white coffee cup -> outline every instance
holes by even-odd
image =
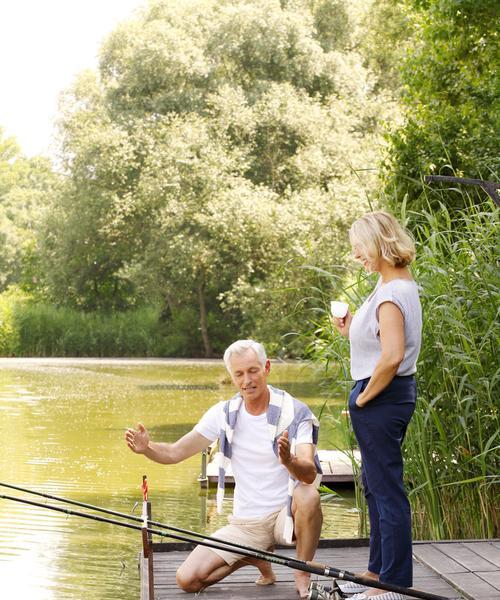
[[[344,302],[338,301],[331,301],[331,315],[337,318],[344,318],[346,315],[348,311],[348,304]]]

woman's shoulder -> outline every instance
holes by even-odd
[[[418,299],[419,295],[419,290],[418,285],[414,279],[406,278],[397,278],[381,285],[377,291],[378,298],[384,298],[409,299],[413,298]]]
[[[418,285],[413,278],[395,278],[385,283],[382,283],[379,289],[384,290],[382,289],[389,290],[387,289],[395,290],[399,289],[404,290],[410,290],[417,289]]]

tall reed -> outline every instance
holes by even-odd
[[[309,298],[314,295],[317,306],[309,315],[309,320],[314,329],[308,333],[310,340],[306,347],[306,353],[314,362],[323,364],[325,375],[323,383],[325,395],[337,398],[344,398],[344,408],[339,411],[337,405],[331,406],[326,401],[317,417],[323,424],[326,420],[330,427],[335,427],[339,435],[335,438],[341,441],[337,447],[332,439],[329,446],[343,452],[350,461],[354,475],[356,508],[359,514],[358,533],[359,537],[367,537],[369,530],[368,513],[361,483],[360,465],[355,454],[357,443],[350,424],[347,407],[352,382],[350,378],[349,349],[348,341],[333,331],[329,316],[330,299],[342,300],[348,302],[352,308],[361,304],[370,287],[370,280],[359,271],[353,278],[348,267],[336,265],[335,272],[328,273],[323,270],[318,270],[318,284],[313,290],[309,290]]]
[[[499,534],[500,448],[499,389],[500,366],[498,359],[500,331],[499,319],[500,291],[498,243],[499,239],[498,209],[491,202],[480,206],[471,204],[463,210],[452,214],[443,204],[438,212],[423,211],[415,216],[418,257],[415,267],[415,276],[421,287],[421,298],[424,316],[423,342],[418,368],[419,407],[415,414],[405,446],[406,472],[414,514],[415,529],[420,538],[494,537]]]
[[[8,294],[0,296],[0,356],[66,357],[91,356],[96,357],[137,356],[141,357],[169,355],[169,348],[160,326],[159,311],[156,307],[145,307],[122,312],[110,313],[87,313],[68,308],[32,301],[23,295]]]

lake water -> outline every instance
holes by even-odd
[[[184,528],[210,534],[224,523],[227,517],[216,515],[214,491],[201,491],[197,479],[200,472],[200,457],[196,456],[178,465],[164,466],[153,463],[129,451],[124,441],[124,429],[141,421],[147,426],[154,440],[171,442],[189,431],[206,409],[214,403],[232,396],[234,392],[221,361],[205,361],[58,359],[0,359],[0,431],[2,443],[0,458],[0,481],[109,508],[130,514],[135,503],[142,501],[140,486],[143,473],[148,475],[154,519]],[[0,499],[0,597],[21,600],[136,600],[140,597],[137,560],[141,545],[140,533],[97,522]],[[325,403],[315,371],[303,364],[272,364],[270,383],[283,388],[305,402],[318,414]],[[358,522],[352,491],[343,489],[337,501],[324,505],[325,521],[322,537],[357,537]],[[335,429],[322,423],[320,448],[333,448],[342,444]],[[328,399],[327,406],[332,415],[340,414],[344,402]],[[226,493],[225,514],[230,512],[232,494]],[[0,493],[22,496],[3,487]],[[32,500],[44,501],[31,495]]]

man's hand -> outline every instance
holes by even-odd
[[[190,457],[208,447],[212,440],[206,438],[194,430],[186,434],[181,438],[172,444],[168,443],[163,443],[150,441],[149,433],[142,423],[139,423],[136,430],[130,428],[125,431],[125,439],[128,446],[134,453],[141,454],[152,460],[161,464],[175,464]]]
[[[138,430],[131,429],[127,429],[125,433],[125,439],[129,448],[134,452],[138,454],[144,454],[149,444],[150,439],[149,434],[147,430],[142,423],[137,423]]]
[[[314,482],[316,478],[316,467],[314,461],[314,448],[312,444],[307,443],[303,443],[296,446],[296,455],[291,454],[290,443],[287,430],[285,430],[278,440],[278,455],[280,462],[289,472],[292,477],[305,483],[310,484]]]
[[[278,440],[278,456],[280,461],[284,466],[288,466],[292,460],[292,457],[290,447],[290,443],[288,437],[288,432],[286,429],[282,434]]]

